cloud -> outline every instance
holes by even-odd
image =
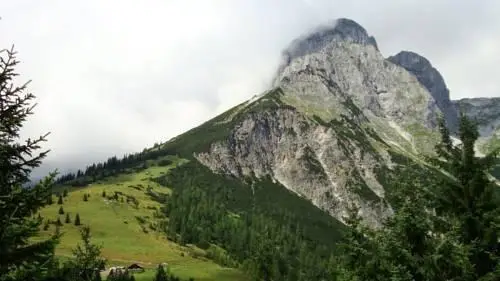
[[[47,131],[52,131],[47,147],[53,149],[47,160],[47,167],[58,166],[63,170],[108,157],[141,150],[157,141],[164,141],[186,130],[266,89],[279,62],[281,50],[295,38],[316,26],[340,17],[351,18],[363,25],[376,39],[385,57],[403,50],[411,50],[426,56],[444,76],[453,98],[472,96],[498,96],[500,92],[495,76],[500,60],[500,20],[496,17],[500,12],[500,3],[494,0],[482,2],[442,0],[383,1],[281,0],[272,1],[190,0],[109,1],[17,0],[0,3],[0,47],[7,47],[14,43],[22,62],[18,70],[26,80],[33,79],[29,89],[39,97],[36,113],[23,130],[23,136],[39,135]]]

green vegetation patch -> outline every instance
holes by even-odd
[[[164,144],[162,148],[172,154],[176,154],[184,158],[193,159],[193,153],[207,152],[212,144],[217,141],[223,141],[229,136],[236,125],[250,115],[266,111],[273,111],[285,108],[292,110],[296,110],[292,107],[282,102],[280,98],[283,94],[282,88],[276,88],[245,107],[233,110],[238,110],[237,114],[232,115],[227,112],[210,120],[195,128],[194,128]]]
[[[197,280],[248,280],[246,276],[238,270],[221,266],[208,259],[205,252],[197,255],[192,255],[192,248],[181,246],[167,239],[165,234],[160,227],[165,218],[160,212],[164,200],[171,194],[172,190],[157,183],[153,179],[166,174],[184,160],[169,157],[173,162],[168,166],[153,166],[139,172],[122,174],[105,178],[98,183],[92,183],[85,187],[59,186],[53,192],[62,194],[65,189],[68,195],[63,198],[63,204],[57,204],[57,197],[53,197],[53,204],[47,206],[39,212],[44,222],[48,222],[48,227],[42,230],[40,239],[49,235],[55,231],[55,224],[59,218],[62,224],[61,229],[63,235],[61,241],[56,250],[56,254],[60,257],[69,257],[80,238],[79,231],[81,227],[74,224],[76,214],[80,216],[81,225],[87,225],[91,227],[93,241],[97,244],[103,246],[102,250],[103,256],[109,260],[109,266],[118,265],[129,265],[133,263],[138,263],[147,268],[145,273],[135,274],[136,280],[150,280],[156,266],[160,263],[167,262],[173,274],[187,280],[190,276]],[[64,214],[57,213],[61,206],[64,210]],[[71,221],[67,224],[65,220],[68,214]],[[90,195],[87,201],[83,200],[84,195]]]

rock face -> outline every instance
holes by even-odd
[[[343,219],[350,204],[355,201],[361,208],[361,213],[369,224],[375,226],[379,224],[381,218],[391,213],[391,209],[384,204],[380,204],[380,198],[384,198],[384,189],[378,181],[375,168],[380,161],[386,161],[387,155],[377,153],[366,138],[362,130],[357,131],[367,143],[365,147],[346,138],[339,137],[342,129],[318,124],[293,108],[283,108],[270,111],[264,111],[249,115],[231,134],[227,141],[216,143],[212,145],[209,153],[202,153],[197,156],[199,161],[215,171],[240,177],[253,175],[258,178],[270,176],[292,191],[310,200],[315,205],[327,211],[339,220]]]
[[[480,136],[476,145],[476,153],[481,156],[495,149],[500,147],[500,98],[467,98],[452,102],[458,112],[461,108],[466,116],[477,121]]]
[[[479,132],[481,136],[486,138],[492,136],[500,130],[500,98],[467,98],[456,101],[453,101],[453,105],[458,112],[461,108],[466,115],[471,118],[477,120]]]
[[[294,192],[308,199],[314,204],[342,221],[348,207],[353,204],[360,207],[362,216],[369,225],[377,226],[384,217],[391,214],[391,209],[384,200],[383,171],[393,166],[388,150],[395,150],[412,156],[433,150],[433,141],[436,115],[441,112],[439,103],[429,90],[442,91],[440,87],[429,84],[429,89],[413,74],[400,65],[384,58],[378,49],[374,38],[368,35],[367,31],[352,20],[340,19],[335,25],[322,27],[294,41],[283,53],[283,62],[277,72],[270,92],[232,112],[225,124],[230,124],[234,120],[239,120],[225,140],[211,143],[209,151],[197,154],[195,158],[215,172],[241,177],[257,177],[269,176]]]
[[[310,33],[302,36],[293,41],[283,52],[284,65],[289,64],[294,59],[320,50],[333,42],[349,42],[364,45],[370,45],[378,50],[377,44],[374,38],[368,34],[364,28],[354,21],[349,19],[342,18],[335,21],[330,25],[320,26]]]
[[[389,57],[388,60],[396,64],[401,66],[414,75],[418,80],[431,94],[436,102],[439,109],[443,112],[445,119],[450,131],[455,132],[458,128],[458,114],[456,109],[450,99],[449,91],[441,75],[431,64],[427,59],[414,52],[403,51],[393,56]]]

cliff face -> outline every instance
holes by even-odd
[[[269,177],[342,222],[351,204],[358,206],[365,223],[376,228],[384,218],[393,212],[386,199],[387,191],[387,176],[391,174],[396,165],[405,165],[412,161],[423,163],[421,155],[432,153],[439,138],[436,128],[436,117],[443,112],[450,127],[457,127],[457,104],[450,101],[448,91],[441,75],[426,59],[414,53],[402,52],[386,60],[379,51],[375,40],[363,27],[351,20],[341,19],[330,25],[321,27],[293,41],[282,53],[282,62],[273,79],[272,88],[265,92],[173,140],[171,145],[193,155],[201,163],[216,173],[235,177],[245,181]],[[483,134],[489,135],[488,126],[498,121],[495,106],[491,108],[478,101],[461,101],[471,116],[483,116],[487,111]],[[183,143],[183,137],[192,140],[196,139],[195,143]]]
[[[459,113],[461,108],[465,115],[478,121],[478,127],[480,136],[476,150],[479,157],[495,148],[500,146],[500,98],[467,98],[454,101],[450,100],[449,91],[440,73],[431,64],[427,59],[413,52],[403,51],[396,55],[388,58],[389,61],[401,66],[416,77],[421,84],[426,88],[433,97],[438,107],[443,114],[450,131],[456,135],[458,133]]]
[[[388,60],[396,64],[401,66],[416,77],[421,84],[428,90],[436,102],[438,107],[444,115],[447,125],[452,132],[456,132],[458,128],[458,113],[455,107],[451,101],[449,91],[441,75],[431,64],[427,59],[413,52],[403,51],[393,56],[389,57]]]
[[[500,147],[500,98],[467,98],[452,102],[457,111],[462,110],[464,114],[477,121],[480,136],[476,150],[480,156],[481,155],[490,152],[495,149]]]
[[[384,189],[377,179],[378,175],[376,169],[380,162],[385,163],[389,160],[387,153],[379,153],[363,129],[353,119],[341,124],[324,124],[316,122],[295,109],[283,105],[279,108],[267,111],[261,111],[248,115],[232,132],[227,140],[212,144],[210,152],[197,155],[198,160],[217,172],[241,177],[246,176],[254,176],[258,178],[270,176],[287,188],[308,199],[315,205],[325,210],[341,221],[349,205],[354,201],[361,207],[363,216],[372,225],[378,225],[379,219],[390,213],[390,209],[384,204],[379,204],[384,195]],[[255,106],[269,101],[264,98],[256,102]],[[356,134],[357,140],[351,139],[349,133]]]
[[[341,221],[349,206],[353,204],[359,206],[366,223],[377,227],[383,217],[391,214],[392,210],[385,201],[384,172],[390,170],[393,165],[389,151],[396,150],[411,157],[423,152],[431,152],[438,135],[433,131],[436,124],[435,119],[440,110],[435,98],[416,76],[403,67],[384,58],[379,51],[374,38],[368,35],[365,29],[351,20],[339,19],[334,25],[322,27],[293,41],[283,52],[283,61],[274,78],[273,89],[236,109],[220,126],[238,120],[226,139],[212,143],[208,151],[196,154],[197,159],[215,172],[241,177],[260,177],[269,176],[297,194],[306,198]]]

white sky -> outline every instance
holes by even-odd
[[[382,52],[387,57],[403,50],[414,51],[428,58],[444,77],[453,99],[482,96],[500,96],[499,72],[500,58],[500,1],[436,0],[374,0],[358,1],[312,0],[142,0],[44,0],[0,0],[0,48],[8,48],[14,43],[21,63],[18,70],[24,80],[33,80],[30,89],[37,97],[38,104],[34,115],[24,129],[23,136],[36,136],[48,131],[52,133],[46,146],[52,150],[46,161],[46,168],[59,167],[62,171],[112,156],[141,150],[157,141],[164,141],[264,90],[279,62],[280,52],[291,40],[318,25],[340,17],[352,18],[363,26],[375,37]]]

